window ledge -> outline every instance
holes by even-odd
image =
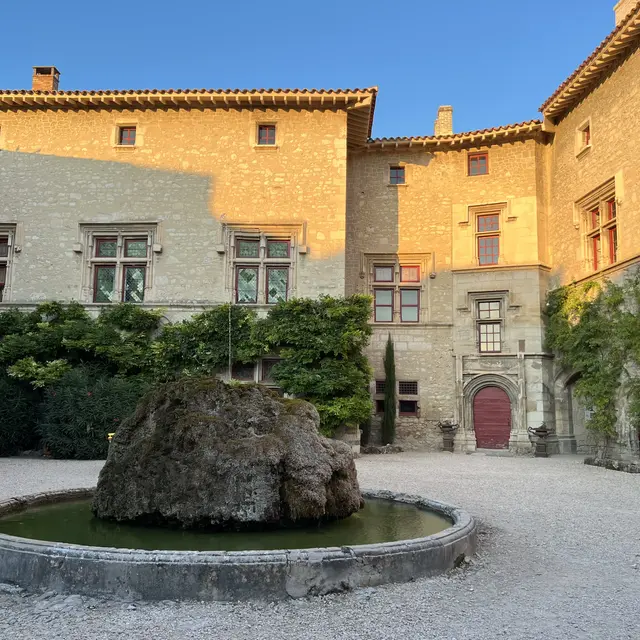
[[[132,151],[139,147],[139,145],[114,145],[115,150],[123,150]]]
[[[404,182],[406,183],[397,183],[399,184],[388,183],[387,186],[391,188],[401,187],[405,187],[409,186],[408,183]]]
[[[280,146],[278,145],[262,145],[254,144],[253,147],[254,150],[265,151],[274,151],[279,150]]]
[[[592,145],[590,144],[580,149],[576,154],[576,159],[580,159],[588,154],[588,152],[592,150]]]
[[[487,173],[477,174],[467,174],[467,177],[471,177],[475,178],[488,176],[489,174],[489,172],[485,172]]]

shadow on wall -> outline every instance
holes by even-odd
[[[89,301],[87,270],[91,256],[77,246],[82,240],[81,224],[124,226],[128,223],[141,223],[152,227],[158,250],[153,256],[153,273],[145,293],[145,302],[156,304],[217,304],[229,301],[233,295],[232,284],[226,284],[225,273],[228,252],[218,251],[222,239],[222,226],[215,211],[209,208],[214,199],[215,176],[140,167],[126,163],[0,151],[0,233],[9,229],[15,232],[15,246],[20,248],[11,255],[11,303],[33,303],[48,299]],[[339,277],[339,287],[327,292],[334,294],[342,293],[344,277],[344,272]],[[313,255],[300,256],[299,273],[304,271],[304,261],[313,260]],[[329,266],[314,264],[314,273]],[[226,212],[229,219],[233,220],[233,212]]]

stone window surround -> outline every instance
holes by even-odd
[[[384,171],[383,182],[390,188],[400,188],[407,187],[411,181],[412,177],[412,168],[411,164],[405,161],[397,161],[395,162],[390,162],[384,165]],[[391,168],[404,168],[404,183],[391,183]]]
[[[11,300],[13,268],[13,264],[14,254],[20,252],[21,248],[17,243],[17,223],[2,223],[0,226],[0,237],[7,238],[8,242],[8,255],[0,259],[0,265],[6,266],[5,286],[0,299],[0,304]]]
[[[503,231],[505,222],[512,219],[508,215],[508,208],[507,203],[498,203],[494,204],[469,206],[469,218],[467,223],[473,223],[474,237],[474,264],[479,268],[489,268],[504,264],[504,252]],[[479,238],[487,236],[498,236],[499,248],[498,262],[495,264],[487,264],[481,265],[479,257]],[[482,232],[478,232],[478,218],[485,215],[498,215],[499,225],[498,231]]]
[[[471,291],[466,293],[466,306],[457,307],[457,311],[465,315],[471,315],[474,323],[474,334],[475,350],[479,357],[488,357],[503,356],[511,353],[506,340],[506,331],[508,327],[508,312],[518,312],[521,307],[515,300],[512,292],[508,290],[489,290],[485,291]],[[500,353],[493,352],[489,353],[480,352],[479,347],[479,333],[477,329],[477,324],[479,323],[477,302],[502,301],[501,315],[502,329],[501,333],[502,343],[502,349]]]
[[[621,204],[617,191],[617,180],[615,176],[576,202],[575,209],[578,213],[578,227],[583,238],[582,247],[582,253],[585,269],[590,272],[600,271],[612,265],[611,258],[611,249],[610,245],[611,237],[610,230],[618,228],[618,220]],[[611,200],[615,202],[616,216],[611,219],[608,218],[608,204]],[[599,238],[599,253],[596,266],[594,259],[594,238]],[[592,223],[592,211],[599,209],[599,223],[596,227]]]
[[[382,253],[362,253],[361,258],[361,270],[360,277],[366,281],[366,292],[370,295],[374,295],[374,289],[393,289],[393,322],[375,322],[373,311],[371,323],[378,325],[414,326],[428,323],[428,303],[429,281],[435,274],[435,253],[402,253],[398,254]],[[418,322],[400,321],[400,289],[410,289],[417,290],[419,303],[418,312]],[[420,266],[420,280],[416,282],[400,282],[400,266]],[[375,282],[374,269],[381,266],[392,266],[394,270],[394,282]]]
[[[575,154],[576,158],[582,158],[592,149],[593,143],[593,130],[591,117],[587,117],[576,129],[575,136]],[[584,136],[588,130],[589,140],[588,144],[584,144]]]
[[[120,117],[115,119],[111,135],[111,146],[118,151],[132,151],[143,146],[144,144],[144,127],[140,124],[139,120],[133,117]],[[119,143],[120,135],[120,129],[126,127],[135,127],[136,131],[135,145],[123,145]]]
[[[287,264],[289,268],[289,274],[287,294],[288,299],[296,296],[298,270],[301,266],[301,256],[308,254],[310,250],[306,244],[307,232],[307,223],[287,223],[257,222],[253,223],[233,222],[223,222],[220,229],[219,242],[217,246],[218,254],[226,257],[224,264],[224,280],[228,300],[234,304],[236,299],[236,266],[254,264],[259,268],[258,287],[258,303],[248,303],[244,305],[253,308],[269,309],[274,305],[266,303],[266,267],[271,265],[276,266]],[[290,241],[290,254],[289,259],[261,257],[257,259],[240,258],[236,256],[236,242],[238,238],[246,239],[253,238],[260,240],[261,252],[266,253],[266,239],[285,240]]]
[[[256,109],[250,113],[249,144],[252,149],[257,152],[263,152],[276,151],[280,149],[286,132],[287,124],[287,120],[277,111],[269,111],[268,109],[260,110]],[[276,142],[272,145],[258,144],[258,129],[260,125],[276,126]]]
[[[144,297],[145,302],[152,296],[154,279],[153,274],[156,255],[162,252],[162,247],[159,241],[158,222],[124,222],[122,223],[79,223],[79,242],[73,245],[74,253],[83,254],[83,263],[80,300],[84,302],[101,306],[114,303],[122,299],[123,290],[123,265],[127,262],[146,265],[145,274]],[[139,258],[124,259],[120,257],[113,259],[96,259],[95,252],[95,240],[101,237],[110,237],[117,238],[118,246],[122,245],[124,238],[133,237],[147,238],[147,257],[143,259]],[[94,303],[94,264],[110,261],[117,264],[115,279],[115,299],[110,303]]]

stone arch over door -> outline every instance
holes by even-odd
[[[503,391],[509,399],[511,415],[510,418],[510,433],[513,434],[518,432],[521,428],[521,413],[519,410],[519,404],[520,395],[517,385],[510,379],[504,376],[493,374],[486,374],[477,376],[468,381],[464,387],[463,393],[464,397],[464,422],[466,430],[473,433],[475,438],[474,402],[478,393],[483,389],[492,387],[497,388]]]

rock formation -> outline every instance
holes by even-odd
[[[200,527],[214,529],[256,529],[267,527],[303,525],[327,519],[347,517],[360,508],[361,498],[352,454],[348,445],[325,438],[318,433],[319,415],[309,402],[281,398],[267,388],[256,385],[228,385],[215,378],[187,379],[161,385],[143,399],[132,416],[122,423],[111,443],[107,461],[101,472],[93,506],[94,514],[102,518],[186,527]]]

